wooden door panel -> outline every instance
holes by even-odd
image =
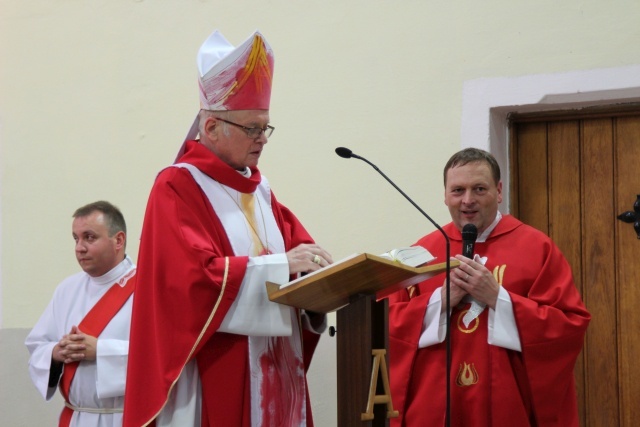
[[[628,426],[635,425],[640,415],[640,367],[639,363],[640,345],[640,243],[631,224],[615,220],[617,241],[616,252],[618,276],[615,281],[619,284],[618,294],[619,310],[619,321],[620,389],[623,425]],[[625,117],[617,120],[615,133],[616,141],[617,188],[615,192],[615,215],[631,209],[640,191],[640,175],[637,170],[640,159],[640,117]]]
[[[549,157],[548,162],[548,201],[549,221],[547,234],[553,239],[570,263],[577,287],[581,292],[581,230],[582,226],[581,185],[581,172],[579,159],[581,155],[580,142],[580,125],[578,121],[548,123],[547,141]]]
[[[618,372],[617,361],[617,324],[616,317],[617,307],[615,293],[615,248],[613,212],[613,196],[614,179],[612,118],[582,121],[582,149],[583,153],[581,161],[583,173],[582,184],[583,225],[582,232],[582,258],[583,274],[582,278],[583,298],[592,316],[592,320],[588,329],[584,353],[586,357],[584,406],[589,409],[588,413],[589,425],[598,426],[619,426]]]
[[[511,212],[525,222],[550,235],[566,256],[572,267],[576,283],[592,316],[583,352],[576,365],[576,380],[581,426],[633,426],[640,416],[640,365],[637,361],[640,348],[640,244],[632,225],[616,220],[618,214],[632,209],[640,188],[640,174],[636,165],[640,160],[640,115],[636,109],[634,113],[585,115],[574,113],[565,119],[557,115],[515,123],[512,135],[511,175],[513,180]]]
[[[576,285],[580,293],[584,296],[582,288],[581,232],[582,224],[581,169],[579,160],[581,156],[580,139],[580,124],[578,120],[548,123],[547,148],[549,155],[547,161],[548,165],[549,219],[548,235],[553,239],[565,256],[571,267]],[[586,400],[585,392],[586,388],[584,371],[586,367],[584,350],[577,360],[574,368],[578,403]],[[586,416],[584,405],[579,405],[580,417],[582,421]]]
[[[579,237],[580,223],[580,171],[579,160],[580,156],[579,125],[578,121],[548,123],[547,150],[549,154],[548,162],[548,178],[549,222],[548,235],[553,239],[563,252],[580,253],[580,241]],[[572,229],[577,233],[571,233],[567,231]]]
[[[517,197],[518,211],[526,216],[528,224],[548,233],[547,168],[546,127],[545,123],[539,124],[525,124],[519,129],[517,153],[518,168],[527,179],[518,181]]]

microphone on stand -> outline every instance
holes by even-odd
[[[451,397],[451,351],[450,322],[451,311],[450,308],[450,242],[449,238],[445,232],[440,226],[389,178],[375,165],[363,157],[356,155],[349,149],[345,147],[339,147],[334,150],[340,157],[347,158],[354,158],[362,160],[371,166],[381,175],[421,213],[427,218],[444,237],[446,245],[446,311],[447,315],[446,332],[446,370],[447,374],[446,387],[446,427],[450,426]],[[476,237],[473,238],[473,243],[471,247],[472,252],[477,235],[477,228],[476,230]]]

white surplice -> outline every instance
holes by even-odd
[[[29,362],[29,373],[34,384],[45,400],[50,400],[55,393],[56,387],[49,387],[49,380],[53,349],[63,335],[68,334],[73,326],[77,326],[89,311],[114,284],[132,275],[135,265],[127,256],[123,261],[105,275],[94,278],[83,272],[75,274],[63,280],[57,287],[51,300],[35,326],[26,338],[25,343],[31,355]],[[83,408],[123,408],[131,313],[133,294],[104,329],[98,339],[96,361],[82,361],[79,365],[70,388],[69,398],[72,405]],[[122,426],[122,413],[106,414],[97,414],[86,412],[74,412],[70,426],[94,427]]]

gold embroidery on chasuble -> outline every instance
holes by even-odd
[[[463,333],[468,334],[473,333],[478,327],[480,322],[480,318],[476,317],[468,327],[465,326],[463,321],[464,315],[470,310],[462,310],[459,314],[457,320],[457,326],[459,331]]]
[[[456,384],[461,387],[466,387],[471,386],[477,384],[479,380],[479,376],[475,368],[474,363],[468,363],[464,362],[460,365],[458,373],[456,377]]]
[[[493,270],[493,275],[498,284],[498,285],[502,286],[503,282],[504,272],[506,268],[506,264],[502,264],[504,265],[496,266]]]
[[[416,285],[413,285],[409,287],[408,286],[407,290],[409,297],[409,299],[414,298],[412,297],[416,296]]]
[[[460,387],[468,387],[477,384],[479,380],[479,376],[474,363],[463,362],[459,367],[456,377],[456,385]],[[464,316],[470,310],[466,310],[462,310],[458,313],[457,320],[457,327],[459,331],[465,334],[470,334],[476,331],[480,323],[480,317],[474,318],[467,328],[463,321]]]
[[[460,366],[456,378],[456,384],[460,387],[468,387],[476,384],[479,382],[480,378],[474,363],[463,362]],[[470,310],[463,310],[458,314],[457,325],[459,331],[466,334],[470,334],[476,331],[480,323],[480,317],[475,317],[468,327],[465,327],[463,320],[464,316]],[[504,274],[506,267],[506,263],[495,267],[492,273],[499,286],[503,285]]]

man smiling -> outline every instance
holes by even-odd
[[[573,371],[590,318],[573,281],[571,269],[561,252],[548,236],[508,215],[502,215],[497,208],[503,197],[498,163],[490,153],[474,148],[468,148],[453,155],[444,168],[445,201],[453,221],[442,228],[451,239],[451,253],[460,253],[462,245],[462,228],[469,223],[475,225],[478,231],[474,259],[456,255],[461,265],[450,273],[451,314],[449,328],[451,335],[450,425],[454,427],[471,426],[481,427],[532,426],[579,427]],[[446,288],[442,275],[391,295],[389,309],[391,382],[394,401],[402,414],[392,421],[393,426],[419,427],[444,426],[447,412],[447,373],[445,367]],[[439,259],[445,257],[445,240],[439,231],[420,238],[416,244],[426,248]]]

